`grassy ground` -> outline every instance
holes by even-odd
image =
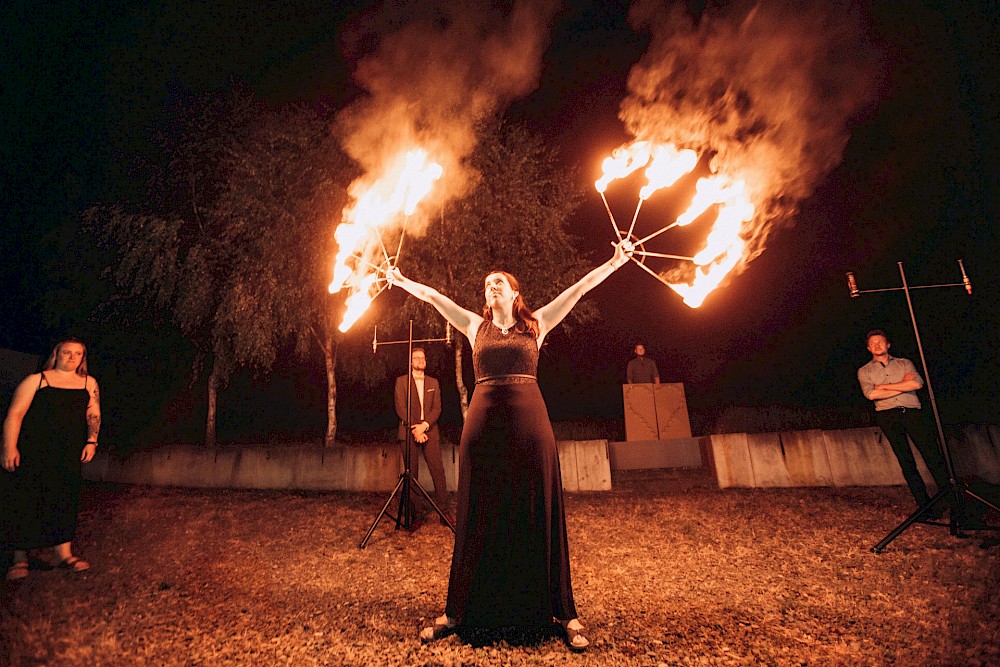
[[[1000,665],[1000,550],[981,534],[966,539],[950,536],[947,528],[917,524],[876,555],[869,548],[904,518],[911,505],[904,488],[720,490],[702,470],[617,478],[613,492],[568,495],[568,520],[576,602],[593,644],[584,656],[570,654],[557,637],[543,635],[522,643],[471,644],[456,636],[425,647],[416,640],[418,628],[443,610],[452,533],[433,522],[414,533],[395,530],[383,520],[364,550],[357,548],[386,498],[384,494],[262,492],[94,486],[86,490],[75,549],[94,566],[86,573],[34,570],[24,582],[4,585],[0,618],[0,664],[7,665],[498,665]]]

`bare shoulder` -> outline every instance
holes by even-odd
[[[30,405],[37,390],[42,377],[42,373],[35,373],[28,376],[18,384],[12,397],[9,410],[16,413],[24,413]]]
[[[17,387],[15,391],[17,393],[24,391],[29,391],[33,395],[41,382],[44,374],[40,372],[28,375]]]

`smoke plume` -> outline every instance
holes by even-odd
[[[519,0],[511,4],[473,0],[464,2],[410,3],[382,3],[357,19],[348,29],[347,50],[360,50],[365,43],[378,42],[375,48],[359,60],[353,77],[365,93],[338,116],[338,131],[345,149],[369,175],[378,175],[384,162],[405,147],[422,146],[444,169],[444,178],[436,189],[438,197],[459,195],[466,179],[460,161],[471,153],[475,143],[474,127],[478,119],[495,113],[507,103],[532,91],[538,84],[542,54],[548,42],[551,22],[558,3],[548,0]],[[364,177],[358,185],[364,188]]]
[[[620,116],[628,130],[638,139],[667,142],[712,156],[711,171],[745,181],[757,213],[742,233],[749,243],[740,268],[762,251],[769,232],[777,225],[790,224],[799,202],[811,194],[824,176],[841,162],[851,123],[872,105],[878,85],[879,59],[868,38],[864,17],[855,5],[844,2],[739,2],[709,3],[697,21],[676,5],[668,7],[660,0],[636,0],[628,16],[634,28],[650,31],[650,48],[628,75],[629,96],[621,103]]]

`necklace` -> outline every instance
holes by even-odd
[[[516,320],[509,325],[505,326],[498,325],[494,320],[494,325],[498,327],[503,335],[508,335],[511,328],[516,324]]]

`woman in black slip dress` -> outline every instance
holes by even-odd
[[[90,564],[72,554],[72,543],[75,533],[81,485],[80,465],[92,459],[96,451],[100,420],[99,390],[96,380],[87,374],[86,347],[77,338],[67,338],[56,344],[43,372],[30,375],[16,388],[3,428],[3,443],[0,478],[0,551],[14,554],[7,571],[6,580],[21,580],[29,574],[28,551],[52,547],[54,558],[47,563],[52,566],[78,572],[88,569]]]
[[[452,326],[466,335],[472,346],[476,385],[461,437],[455,541],[445,613],[419,633],[424,643],[446,637],[458,629],[521,630],[546,629],[557,619],[571,651],[584,651],[589,644],[577,616],[572,589],[560,470],[554,435],[536,378],[538,353],[546,334],[563,320],[580,298],[629,260],[634,248],[627,240],[617,246],[612,259],[596,268],[535,313],[526,306],[516,279],[504,271],[491,272],[484,281],[485,306],[482,315],[464,309],[432,288],[405,278],[395,266],[390,268],[386,279],[436,308]]]

